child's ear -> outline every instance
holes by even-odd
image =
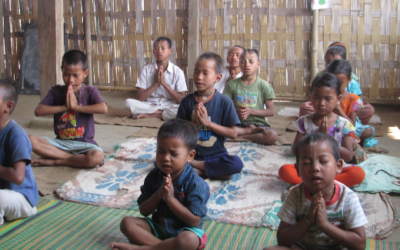
[[[89,73],[89,69],[86,69],[84,72],[84,79]]]
[[[337,98],[339,100],[341,100],[342,96],[342,94],[339,94]]]
[[[337,165],[336,174],[340,174],[341,173],[343,168],[344,162],[342,159],[339,159],[336,164]]]
[[[195,155],[196,155],[196,151],[194,150],[190,150],[192,151],[189,151],[187,158],[187,162],[189,163],[193,160]]]
[[[298,177],[300,177],[300,173],[299,170],[298,165],[296,162],[294,165],[297,172]]]
[[[7,101],[5,110],[7,113],[11,113],[11,112],[13,109],[15,105],[16,104],[12,101]]]
[[[222,73],[220,73],[216,75],[216,78],[215,83],[219,82],[222,78]]]
[[[171,48],[169,48],[169,55],[171,55],[173,51],[173,49]]]

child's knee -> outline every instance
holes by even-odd
[[[183,231],[176,237],[178,248],[179,249],[198,249],[198,248],[200,244],[200,240],[199,238],[194,232],[190,231]]]
[[[88,162],[88,167],[95,167],[103,162],[104,158],[104,153],[99,150],[95,150],[91,152],[88,154],[88,158],[89,164]]]
[[[278,138],[278,134],[273,130],[268,130],[266,131],[265,132],[267,138],[266,143],[267,144],[273,144]]]
[[[138,219],[138,218],[130,216],[125,216],[121,221],[120,225],[120,229],[125,235],[129,230],[130,232],[130,228],[135,227],[137,223],[136,219]]]

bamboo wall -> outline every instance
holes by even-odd
[[[260,77],[269,81],[273,85],[277,98],[295,100],[307,100],[310,86],[310,61],[312,14],[310,7],[311,0],[200,0],[199,52],[212,51],[226,58],[228,49],[235,44],[259,49],[261,62]],[[170,59],[187,73],[188,61],[188,0],[90,0],[90,18],[93,68],[92,72],[94,85],[102,89],[133,90],[140,70],[147,64],[153,62],[152,43],[158,36],[168,36],[173,42],[174,53]],[[400,50],[397,49],[400,43],[400,0],[334,0],[332,9],[319,11],[319,42],[318,67],[321,71],[324,67],[324,52],[332,41],[342,41],[348,48],[348,57],[355,72],[359,77],[365,99],[374,102],[398,102],[400,95]],[[4,16],[4,74],[12,79],[17,80],[23,28],[23,24],[36,21],[37,11],[37,0],[2,0]],[[84,2],[80,0],[64,0],[65,34],[65,49],[80,49],[85,51],[84,32]]]

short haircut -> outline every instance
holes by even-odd
[[[245,49],[242,53],[240,57],[241,58],[247,53],[255,53],[257,57],[258,61],[259,59],[259,53],[257,49]]]
[[[198,57],[196,64],[199,60],[205,59],[206,60],[213,60],[215,63],[215,65],[214,69],[216,73],[217,74],[218,74],[222,73],[223,69],[223,61],[221,57],[217,54],[212,52],[206,52],[202,54]]]
[[[84,71],[88,69],[87,61],[87,57],[82,51],[78,50],[70,50],[64,54],[62,58],[62,62],[61,69],[63,69],[64,65],[76,65],[80,63],[81,61],[82,65],[82,68]]]
[[[311,94],[315,88],[323,87],[327,87],[332,88],[336,90],[337,95],[340,95],[340,82],[338,78],[334,75],[330,73],[326,72],[327,73],[323,73],[315,77],[312,83],[311,88]]]
[[[169,38],[165,37],[158,37],[160,38],[156,38],[158,39],[154,41],[153,45],[153,49],[154,49],[157,43],[161,41],[167,41],[169,49],[173,48],[172,47],[172,42]]]
[[[18,92],[15,85],[13,84],[11,80],[3,78],[1,79],[0,80],[0,94],[3,100],[3,102],[13,101],[14,102],[14,106],[13,110],[11,110],[10,114],[12,113],[16,106],[18,101]]]
[[[300,155],[303,149],[311,144],[318,142],[326,142],[330,144],[332,148],[332,153],[334,157],[336,162],[340,159],[340,155],[339,146],[338,142],[331,136],[327,134],[319,132],[315,132],[313,133],[309,133],[302,137],[296,146],[295,149],[296,162],[299,163]]]
[[[341,60],[335,59],[329,64],[327,68],[327,72],[334,74],[346,74],[349,80],[350,78],[351,80],[351,75],[352,71],[350,63],[346,60]]]
[[[239,45],[235,45],[228,50],[228,55],[230,53],[232,49],[237,48],[243,49],[241,50],[244,51],[245,50],[244,47],[243,47]]]
[[[195,149],[197,142],[199,138],[199,134],[197,129],[193,123],[185,120],[179,119],[173,119],[166,121],[160,128],[158,132],[157,139],[161,137],[164,138],[174,138],[183,140],[189,151]]]
[[[325,59],[329,54],[333,56],[338,55],[340,55],[342,59],[346,60],[346,48],[343,43],[338,42],[334,42],[329,46],[327,52],[326,50]]]

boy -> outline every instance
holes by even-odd
[[[211,52],[207,52],[199,56],[196,63],[193,78],[197,91],[194,93],[186,96],[182,101],[179,107],[177,118],[184,119],[192,122],[198,127],[200,140],[197,142],[195,159],[191,163],[191,165],[201,177],[213,179],[230,179],[232,175],[240,172],[243,167],[243,163],[239,157],[228,154],[224,145],[226,137],[233,138],[237,138],[237,129],[236,125],[240,123],[232,102],[229,98],[219,93],[214,87],[215,83],[219,82],[222,76],[223,63],[220,56]]]
[[[39,104],[35,111],[35,116],[54,115],[54,130],[57,137],[54,139],[32,135],[28,136],[32,142],[33,152],[42,157],[32,161],[32,166],[59,166],[82,167],[94,167],[102,163],[104,158],[103,151],[93,139],[95,134],[94,118],[93,114],[103,114],[107,113],[107,107],[97,88],[93,86],[86,86],[82,82],[89,72],[87,65],[87,58],[85,54],[78,50],[70,50],[63,55],[61,68],[65,85],[57,85],[52,87],[46,96]]]
[[[197,129],[190,122],[177,119],[173,119],[164,123],[159,130],[157,138],[157,149],[155,167],[147,176],[141,190],[142,194],[138,198],[140,212],[146,218],[126,217],[121,221],[121,230],[131,243],[137,245],[144,245],[139,249],[204,249],[207,240],[207,236],[202,229],[202,219],[207,213],[206,203],[210,195],[208,184],[201,178],[197,174],[189,164],[196,153],[195,148],[198,137]],[[135,246],[124,243],[111,243],[112,249],[136,249]],[[152,219],[148,218],[149,214],[153,214]]]
[[[277,139],[278,135],[275,131],[271,130],[270,126],[265,117],[274,116],[274,111],[273,98],[275,98],[274,90],[269,83],[261,79],[257,75],[257,71],[260,66],[259,55],[257,50],[253,49],[247,49],[241,54],[240,61],[240,67],[243,73],[241,78],[230,81],[225,90],[224,94],[233,100],[238,115],[239,115],[241,122],[238,129],[238,136],[260,144],[265,144],[269,145],[274,143]]]
[[[153,52],[157,61],[144,67],[136,84],[137,92],[137,100],[133,99],[127,99],[125,103],[126,108],[130,110],[134,118],[149,118],[154,117],[166,120],[175,118],[179,105],[187,90],[186,80],[183,71],[176,65],[169,61],[169,56],[172,52],[172,43],[170,39],[165,37],[160,37],[153,43]]]
[[[4,79],[0,79],[0,170],[0,226],[4,221],[3,217],[9,221],[30,216],[36,214],[36,205],[39,200],[37,185],[31,167],[31,156],[32,146],[26,133],[15,121],[10,119],[10,115],[13,111],[17,103],[18,97],[17,91],[13,84],[9,81]]]
[[[236,45],[229,49],[227,59],[229,66],[225,67],[223,71],[222,72],[222,79],[218,82],[215,85],[215,89],[222,94],[224,93],[224,90],[226,86],[230,80],[242,77],[242,73],[241,71],[239,62],[240,56],[244,50],[243,46],[237,45]]]
[[[342,171],[343,162],[340,158],[339,146],[336,140],[328,134],[318,132],[305,135],[295,147],[296,163],[296,169],[303,182],[291,189],[286,198],[278,215],[281,220],[277,234],[278,246],[267,248],[268,249],[365,249],[366,239],[364,226],[368,223],[356,194],[350,189],[341,183],[334,180],[335,176]]]

